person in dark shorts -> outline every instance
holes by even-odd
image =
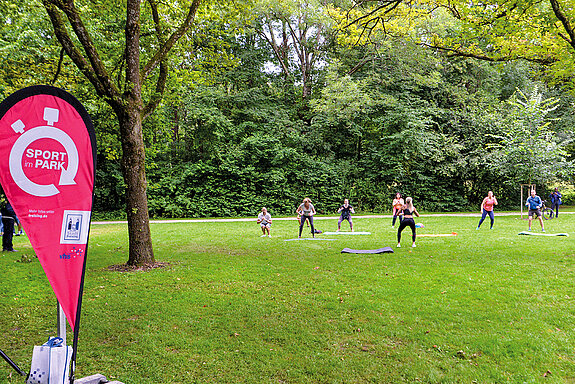
[[[541,223],[542,232],[545,232],[542,216],[541,209],[543,203],[540,197],[536,195],[536,192],[533,188],[531,191],[531,196],[527,200],[525,205],[529,208],[528,214],[529,226],[529,231],[531,231],[531,227],[533,216],[537,217]]]
[[[341,229],[341,224],[343,220],[347,220],[349,223],[351,231],[353,232],[353,223],[351,217],[351,213],[355,213],[354,208],[349,204],[349,200],[348,199],[344,199],[344,204],[339,208],[337,212],[341,213],[340,217],[338,221],[338,227],[337,231],[339,232]]]
[[[397,235],[398,241],[397,247],[401,247],[401,234],[404,228],[408,226],[412,229],[412,247],[416,247],[415,241],[416,239],[416,231],[415,222],[412,215],[420,216],[416,209],[413,205],[411,197],[407,197],[403,206],[400,214],[403,215],[403,220],[401,220]]]
[[[4,206],[0,212],[2,216],[2,222],[4,229],[2,237],[2,252],[17,252],[13,247],[13,238],[15,222],[17,221],[17,217],[10,203],[8,201]]]

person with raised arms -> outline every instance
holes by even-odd
[[[485,197],[481,205],[480,209],[482,213],[482,216],[480,220],[476,229],[479,230],[482,223],[485,219],[487,215],[489,215],[491,224],[489,229],[493,229],[494,221],[494,205],[498,205],[497,199],[494,196],[493,192],[489,190],[487,197]]]
[[[259,214],[257,219],[257,223],[261,225],[262,233],[261,237],[266,237],[266,231],[267,233],[267,237],[271,237],[270,230],[272,221],[271,216],[268,212],[266,207],[263,207],[261,212]]]
[[[303,227],[306,220],[309,222],[311,229],[312,236],[315,237],[315,231],[313,221],[313,215],[315,215],[316,211],[310,199],[306,197],[297,209],[296,212],[301,218],[299,228],[299,233],[298,238],[301,238]]]
[[[340,217],[338,221],[338,227],[337,231],[338,233],[341,229],[341,224],[343,220],[347,220],[349,223],[351,231],[353,232],[353,223],[351,217],[351,213],[355,213],[354,208],[349,204],[349,200],[348,199],[344,199],[344,204],[339,208],[337,212],[341,213]]]
[[[416,229],[415,222],[413,218],[413,214],[420,218],[420,215],[417,211],[413,205],[411,197],[407,197],[403,206],[402,206],[400,214],[403,215],[403,219],[401,220],[397,235],[398,239],[397,247],[401,247],[400,240],[401,242],[401,234],[404,228],[408,226],[412,229],[412,247],[416,247],[415,241],[416,239]]]

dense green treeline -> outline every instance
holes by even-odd
[[[499,143],[499,134],[517,117],[509,113],[516,89],[553,95],[555,91],[533,81],[531,68],[523,62],[497,65],[462,59],[450,59],[398,40],[390,44],[352,75],[345,74],[356,65],[352,54],[335,56],[318,77],[311,102],[300,102],[297,85],[289,84],[275,73],[260,70],[268,59],[264,47],[243,47],[246,61],[260,57],[260,62],[242,62],[211,84],[179,84],[175,101],[165,103],[148,127],[148,167],[150,211],[153,217],[190,217],[252,215],[265,205],[274,214],[291,214],[304,196],[310,197],[321,213],[333,213],[346,196],[363,211],[388,211],[394,192],[413,196],[420,209],[450,211],[477,208],[489,189],[498,196],[502,208],[517,208],[519,200],[519,178],[504,169],[520,165],[501,164],[501,153],[493,146]],[[98,190],[102,195],[99,211],[122,211],[121,177],[113,162],[102,159]],[[554,122],[558,129],[568,127],[569,115]],[[566,113],[567,99],[554,114]]]
[[[489,189],[494,191],[502,208],[518,208],[520,183],[533,182],[548,188],[562,182],[571,183],[573,146],[570,142],[573,126],[572,97],[538,80],[536,67],[524,62],[492,63],[448,56],[397,37],[380,37],[377,43],[350,46],[338,43],[335,30],[312,23],[315,38],[297,48],[295,40],[276,47],[269,43],[270,31],[290,21],[289,15],[253,12],[255,16],[230,19],[210,13],[200,14],[197,26],[171,59],[172,72],[162,104],[143,124],[146,144],[149,210],[152,217],[190,217],[252,215],[265,206],[274,214],[292,214],[303,197],[310,197],[320,213],[333,213],[345,197],[362,211],[388,212],[394,193],[413,196],[418,209],[447,211],[476,210]],[[37,36],[27,45],[43,47],[39,54],[11,56],[8,50],[0,51],[4,61],[0,90],[5,96],[19,87],[55,79],[54,85],[64,87],[82,100],[94,120],[99,146],[95,207],[98,217],[124,217],[125,187],[119,163],[121,148],[114,114],[81,77],[49,36],[45,16],[35,13],[33,23]],[[16,46],[24,44],[6,22],[0,31],[2,40]],[[319,58],[303,70],[294,53],[310,52]],[[9,22],[24,24],[23,10]],[[278,17],[279,24],[270,23],[266,18]]]

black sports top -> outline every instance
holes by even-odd
[[[354,208],[350,205],[349,205],[346,207],[342,205],[340,208],[341,212],[341,217],[343,217],[345,219],[350,217],[351,210]]]
[[[408,208],[404,209],[403,212],[404,216],[407,215],[412,215],[413,213],[413,211],[410,212]]]

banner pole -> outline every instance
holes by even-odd
[[[0,348],[0,356],[17,372],[22,376],[25,376],[26,374],[4,353]]]
[[[62,338],[63,340],[63,344],[65,345],[67,344],[66,337],[66,317],[62,307],[58,301],[57,299],[57,323],[58,337]]]
[[[84,285],[85,275],[87,260],[87,249],[88,239],[86,245],[86,251],[84,256],[82,273],[81,276],[79,293],[76,316],[75,322],[73,330],[73,348],[71,362],[69,381],[69,384],[74,384],[75,378],[75,373],[77,354],[77,350],[79,335],[80,321],[82,304]],[[88,237],[89,240],[89,234]]]

